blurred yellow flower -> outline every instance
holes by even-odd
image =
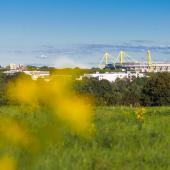
[[[15,120],[7,117],[2,117],[1,115],[0,120],[0,130],[1,136],[5,137],[8,141],[13,143],[14,144],[24,147],[30,150],[32,148],[33,150],[33,144],[35,148],[35,141],[33,137],[29,134],[28,133],[26,127],[25,127],[20,124]]]
[[[92,124],[91,125],[92,110],[91,106],[80,98],[78,98],[74,96],[71,97],[73,98],[61,98],[61,99],[57,104],[55,110],[56,108],[55,114],[58,118],[64,122],[73,130],[81,134],[84,133],[85,135],[88,131],[89,133],[89,128],[91,128]]]
[[[39,108],[37,107],[43,105],[48,106],[49,110],[53,111],[53,115],[55,115],[57,119],[61,120],[64,124],[69,126],[70,130],[74,130],[75,132],[80,134],[88,132],[91,125],[92,112],[92,108],[90,104],[89,105],[90,101],[86,101],[83,97],[77,97],[72,89],[72,82],[70,78],[59,78],[51,77],[49,81],[47,82],[42,79],[40,80],[34,81],[30,79],[21,77],[16,80],[16,81],[9,83],[7,93],[8,91],[8,97],[11,101],[15,101],[20,104],[25,104],[29,105],[33,108]],[[25,144],[27,140],[25,136],[15,127],[13,130],[17,137],[17,138],[22,137]],[[11,128],[6,130],[11,131]]]
[[[0,170],[16,170],[16,163],[10,156],[6,155],[1,158],[0,159]]]
[[[23,77],[14,81],[11,81],[8,85],[7,91],[8,97],[10,100],[11,101],[15,103],[23,104],[26,105],[24,104],[29,104],[33,105],[37,104],[37,99],[36,94],[37,88],[36,83],[32,80],[27,78],[23,78]]]

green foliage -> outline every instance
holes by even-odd
[[[38,155],[27,155],[25,151],[16,149],[16,147],[8,145],[6,151],[15,150],[15,157],[18,161],[18,169],[23,170],[38,170],[36,169],[51,170],[55,169],[64,170],[68,170],[72,169],[77,170],[115,170],[119,169],[134,170],[166,170],[170,169],[170,164],[169,160],[170,154],[170,123],[169,125],[170,117],[170,107],[158,107],[146,108],[145,119],[143,124],[143,128],[139,130],[135,117],[135,109],[126,107],[97,107],[95,110],[94,124],[95,124],[96,133],[89,138],[82,138],[73,134],[67,133],[67,131],[62,130],[62,138],[55,139],[55,142],[50,145]],[[16,106],[6,106],[4,107],[0,107],[0,112],[5,113],[9,116],[17,119],[21,121],[27,122],[30,128],[29,131],[40,136],[41,137],[43,130],[45,134],[46,122],[52,123],[47,114],[48,110],[42,109],[40,113],[32,113],[27,109]],[[52,133],[49,132],[49,136],[42,138],[42,144],[45,145]],[[0,153],[3,153],[2,148]]]
[[[151,74],[146,78],[134,78],[132,82],[127,79],[118,79],[115,83],[111,83],[106,80],[98,81],[96,78],[90,79],[85,78],[81,81],[75,81],[73,87],[78,95],[84,95],[88,97],[93,98],[96,105],[113,106],[111,105],[140,106],[138,105],[147,106],[157,106],[170,105],[170,73],[159,73],[155,74]],[[59,69],[49,68],[49,70],[53,76],[61,76],[71,77],[74,79],[85,73],[89,73],[94,72],[95,69],[81,69],[77,68],[71,69]],[[19,75],[26,76],[25,74],[21,73],[17,74],[13,76],[8,76],[0,72],[0,104],[4,104],[7,103],[5,93],[5,88],[9,80],[14,79]],[[42,67],[41,70],[46,69],[46,67]]]
[[[37,67],[29,65],[27,67],[28,72],[29,71],[36,71],[37,69]]]
[[[5,91],[6,87],[6,86],[11,77],[6,75],[2,72],[0,72],[0,105],[6,104],[7,101],[6,96],[6,89]]]
[[[49,70],[51,75],[56,76],[70,76],[74,78],[76,78],[84,74],[88,73],[92,73],[97,71],[98,69],[93,68],[91,69],[81,69],[77,67],[75,68],[64,68],[62,69],[52,68]]]
[[[105,80],[99,81],[96,79],[89,79],[85,78],[80,82],[75,82],[75,89],[79,95],[80,94],[89,95],[93,97],[97,105],[105,105],[109,106],[114,105],[138,106],[140,105],[149,106],[157,106],[170,105],[170,73],[161,73],[157,74],[153,74],[148,78],[135,78],[131,81],[128,79],[119,79],[115,81],[117,82],[111,83]]]
[[[80,94],[89,95],[93,97],[94,98],[97,105],[109,105],[107,106],[114,105],[131,105],[136,106],[140,105],[141,92],[143,87],[143,85],[146,81],[147,80],[143,78],[141,79],[134,79],[133,81],[129,81],[128,79],[121,80],[117,80],[115,83],[111,83],[106,80],[99,81],[96,79],[89,79],[85,78],[84,80],[79,82],[75,82],[75,89],[79,95]]]
[[[151,106],[155,106],[170,105],[170,73],[158,73],[160,74],[153,75],[149,78],[147,82],[143,88],[142,95],[142,104],[144,105]]]
[[[9,82],[10,81],[14,81],[19,77],[28,77],[26,78],[31,79],[31,77],[23,73],[17,73],[13,75],[7,75],[2,72],[0,72],[0,105],[3,105],[8,103],[8,101],[6,93],[6,89]]]

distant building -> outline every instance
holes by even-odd
[[[8,75],[12,75],[11,76],[16,74],[17,73],[24,73],[30,76],[32,76],[30,77],[34,80],[38,80],[36,79],[41,78],[47,79],[48,78],[50,74],[49,71],[29,71],[15,70],[10,70],[8,71],[4,71],[4,74]]]
[[[17,73],[22,72],[18,70],[10,70],[8,71],[4,71],[3,73],[7,75],[15,75]]]
[[[112,70],[118,69],[130,71],[148,72],[170,72],[170,63],[166,62],[168,63],[153,63],[150,65],[149,65],[146,63],[125,63],[119,64],[121,63],[115,63],[115,65],[111,64],[106,65],[105,68],[108,69],[114,69]]]
[[[37,80],[39,78],[48,78],[50,74],[49,71],[23,71],[25,74],[30,75],[33,80]]]
[[[126,72],[128,73],[124,72],[119,72],[117,73],[99,73],[89,74],[85,74],[78,79],[76,80],[82,80],[84,78],[97,78],[99,80],[108,80],[110,82],[114,82],[118,79],[132,79],[133,77],[138,78],[146,77],[145,76],[145,74],[137,72],[136,73]]]
[[[22,70],[26,70],[26,66],[22,64],[19,64],[18,67],[18,69],[24,71]]]
[[[17,70],[17,65],[15,64],[9,64],[9,69],[12,70]]]
[[[16,65],[18,64],[9,64],[8,69],[11,70],[17,70],[22,71],[26,70],[26,67],[22,64]]]

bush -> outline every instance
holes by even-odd
[[[142,93],[142,100],[141,100],[143,105],[148,106],[155,106],[170,105],[170,73],[158,73],[160,74],[156,74],[150,77],[147,82],[143,88]]]
[[[75,82],[75,86],[74,87],[77,93],[79,94],[83,94],[88,96],[92,96],[94,98],[96,105],[108,105],[106,106],[114,105],[118,105],[137,106],[141,105],[146,106],[155,106],[170,105],[170,73],[159,73],[157,74],[153,74],[148,78],[135,78],[131,81],[127,79],[117,79],[116,82],[112,83],[105,80],[100,81],[96,79],[92,78],[93,79],[88,79],[86,78],[79,82]]]

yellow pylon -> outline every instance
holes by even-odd
[[[109,53],[107,52],[106,51],[104,55],[105,61],[105,66],[109,65],[108,64]]]
[[[149,49],[147,52],[148,65],[149,66],[151,66],[151,53]]]
[[[120,51],[120,64],[122,65],[123,64],[124,52],[122,51]]]

